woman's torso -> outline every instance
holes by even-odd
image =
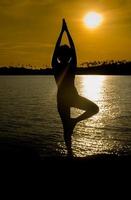
[[[71,87],[75,86],[74,85],[75,76],[76,70],[76,66],[75,64],[71,62],[71,63],[64,64],[58,63],[57,62],[55,66],[53,66],[53,68],[54,74],[57,86],[59,87],[57,88],[65,87],[63,88],[68,87],[66,88]]]

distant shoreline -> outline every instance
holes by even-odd
[[[0,74],[0,77],[5,76],[53,76],[53,74]],[[100,76],[98,75],[103,76],[131,76],[131,74],[90,74],[86,73],[84,74],[75,74],[78,75],[82,75],[80,76],[89,75],[93,75],[96,76],[94,75],[98,76],[96,75]]]
[[[76,71],[76,75],[131,75],[131,61],[129,62],[104,62],[100,64],[98,63],[92,64],[88,63],[84,63],[82,67],[77,67]],[[31,67],[23,67],[6,66],[2,66],[4,67],[0,67],[0,75],[54,75],[53,70],[51,67],[43,69],[43,68],[38,69],[34,69]]]

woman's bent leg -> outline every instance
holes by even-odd
[[[96,104],[91,101],[90,100],[78,95],[73,102],[72,106],[76,108],[78,108],[82,110],[86,110],[85,111],[83,114],[76,118],[76,123],[83,120],[87,118],[90,118],[91,117],[99,112],[99,108]]]

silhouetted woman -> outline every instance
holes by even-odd
[[[78,122],[85,119],[90,117],[98,112],[99,110],[98,106],[89,100],[83,97],[79,96],[79,95],[75,87],[75,74],[77,65],[77,61],[75,47],[72,39],[67,27],[65,20],[63,18],[63,22],[61,31],[56,44],[52,60],[52,65],[56,82],[56,83],[58,87],[57,98],[57,103],[58,111],[60,115],[63,124],[64,134],[64,138],[67,149],[68,155],[72,155],[71,141],[71,137],[73,133],[73,130],[77,122]],[[70,108],[73,107],[78,108],[86,111],[81,115],[76,118],[71,118],[70,113]],[[61,42],[64,31],[66,32],[69,41],[70,47],[67,45],[61,45]]]

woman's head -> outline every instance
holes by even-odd
[[[58,50],[58,56],[57,56],[60,62],[65,63],[67,63],[70,59],[72,55],[72,53],[71,48],[67,45],[61,45]]]

